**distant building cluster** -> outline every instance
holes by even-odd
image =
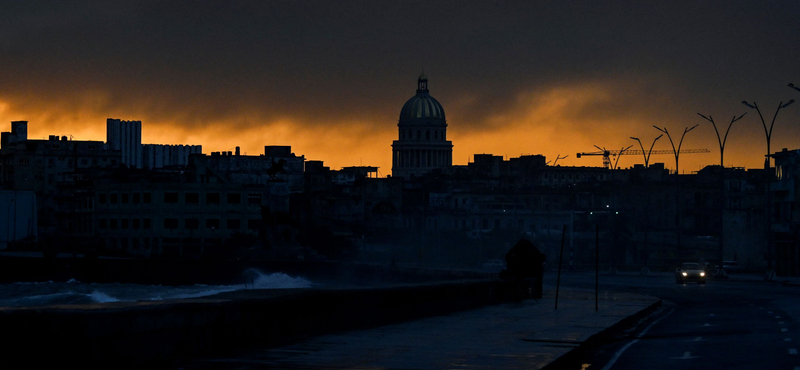
[[[606,269],[672,269],[678,261],[717,262],[732,259],[752,271],[772,267],[784,274],[800,274],[799,200],[800,150],[775,152],[776,174],[771,179],[767,170],[710,166],[690,175],[671,174],[661,163],[622,168],[551,166],[543,155],[525,155],[510,159],[490,154],[476,154],[467,165],[452,165],[453,143],[447,139],[447,123],[442,105],[430,95],[427,76],[418,78],[416,94],[401,107],[397,139],[391,143],[392,177],[378,178],[378,167],[354,166],[332,171],[324,162],[293,153],[290,146],[266,146],[260,155],[242,155],[239,150],[204,154],[200,145],[141,144],[142,122],[108,118],[106,142],[74,140],[54,135],[42,141],[27,138],[27,121],[11,122],[11,132],[3,132],[0,154],[0,248],[113,254],[136,258],[318,258],[341,259],[437,267],[478,267],[502,256],[520,238],[528,238],[554,262],[563,242],[567,268],[583,268],[592,264],[597,252]]]
[[[177,165],[184,166],[188,164],[189,154],[197,154],[202,153],[202,145],[176,145],[154,144],[141,144],[142,121],[131,121],[109,118],[107,122],[107,146],[109,150],[119,150],[121,154],[121,163],[131,168],[149,168],[154,169]]]

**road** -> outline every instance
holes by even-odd
[[[777,369],[800,370],[800,324],[800,287],[783,285],[776,282],[759,281],[756,275],[749,280],[741,276],[725,280],[710,280],[704,285],[694,283],[676,284],[671,274],[655,274],[647,275],[600,275],[600,291],[630,292],[658,297],[665,301],[661,309],[614,339],[585,350],[578,362],[586,369],[611,370],[640,369]],[[563,273],[561,283],[566,286],[594,289],[594,273]],[[546,277],[546,283],[554,283],[555,272]]]

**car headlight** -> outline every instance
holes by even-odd
[[[682,272],[683,277],[684,276],[687,276],[688,274],[686,272]]]
[[[705,276],[705,274],[706,273],[702,272],[700,274],[701,278],[703,276]]]

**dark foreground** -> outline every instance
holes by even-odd
[[[595,295],[592,291],[565,288],[559,295],[558,310],[555,309],[555,290],[551,285],[540,300],[527,299],[520,302],[503,303],[476,309],[369,329],[346,331],[307,339],[285,346],[253,346],[212,356],[194,358],[172,365],[170,369],[449,369],[557,369],[570,368],[573,358],[567,355],[583,347],[605,342],[609,335],[632,325],[659,306],[660,301],[655,298],[631,294],[605,292],[599,298],[599,309],[595,312]]]
[[[800,341],[800,288],[791,280],[779,278],[775,281],[764,281],[760,275],[733,274],[729,279],[710,280],[704,285],[694,283],[676,284],[669,274],[648,276],[603,276],[603,288],[615,291],[654,295],[664,299],[664,305],[646,321],[584,351],[575,362],[589,364],[591,369],[615,370],[638,369],[800,369],[799,345]],[[567,275],[566,284],[574,286],[590,286],[585,276]]]
[[[709,280],[707,284],[676,284],[671,273],[642,276],[635,274],[600,275],[599,311],[594,311],[594,273],[567,273],[563,275],[558,310],[555,309],[555,274],[548,273],[543,299],[495,305],[468,311],[365,330],[348,331],[311,338],[287,346],[267,347],[255,346],[219,355],[190,359],[169,368],[204,369],[318,369],[329,368],[352,369],[376,368],[387,369],[653,369],[799,369],[800,365],[797,348],[800,312],[800,286],[782,280],[766,282],[756,275],[737,275],[725,280]]]
[[[236,291],[199,299],[129,302],[20,308],[0,308],[0,322],[5,338],[13,338],[2,346],[2,362],[42,366],[56,366],[80,364],[84,367],[103,367],[114,363],[116,368],[128,366],[138,368],[167,364],[204,354],[216,353],[257,344],[266,347],[278,346],[318,335],[346,330],[373,327],[456,312],[535,296],[537,291],[532,281],[511,282],[498,279],[481,279],[425,284],[339,289],[293,289]]]

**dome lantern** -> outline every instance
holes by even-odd
[[[418,81],[418,85],[417,94],[424,93],[428,93],[428,86],[427,88],[428,80],[424,73],[419,76]]]

